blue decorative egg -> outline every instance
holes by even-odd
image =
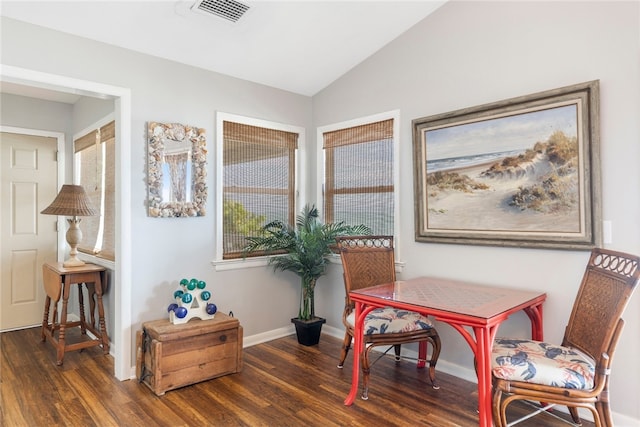
[[[184,293],[186,294],[182,295],[182,299],[183,303],[188,304],[192,302],[193,298],[193,296],[189,293]]]
[[[208,291],[202,291],[200,295],[202,299],[202,300],[207,301],[211,298],[211,293]]]
[[[180,285],[184,286],[188,285],[189,281],[188,279],[184,278],[180,281]]]
[[[193,290],[197,287],[198,281],[197,279],[191,279],[187,285],[187,289],[191,291],[192,290]]]
[[[206,282],[202,281],[200,281],[197,283],[197,287],[200,289],[204,289],[206,286]]]
[[[175,299],[176,298],[181,298],[184,293],[184,291],[180,290],[176,290],[173,295]]]
[[[174,303],[173,303],[169,305],[167,309],[168,312],[174,311],[178,306],[178,304]]]
[[[179,307],[175,309],[175,314],[178,318],[182,319],[182,318],[186,317],[188,310],[184,307]]]

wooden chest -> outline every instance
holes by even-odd
[[[242,371],[242,352],[243,332],[238,320],[221,313],[216,313],[215,318],[210,320],[193,319],[186,324],[174,325],[167,319],[152,321],[143,323],[142,328],[136,335],[137,348],[136,373],[138,380],[145,383],[157,395],[163,395],[166,391],[225,375]]]

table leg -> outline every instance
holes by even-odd
[[[90,317],[90,326],[96,329],[99,329],[99,326],[96,322],[95,316],[96,304],[96,298],[95,283],[86,283],[87,289],[88,289],[89,301],[90,309],[89,307]]]
[[[476,336],[476,353],[478,384],[478,397],[479,425],[482,427],[493,427],[492,412],[492,395],[491,390],[492,386],[491,379],[491,353],[492,345],[491,338],[492,334],[489,328],[477,327],[473,329]]]
[[[344,404],[348,406],[352,405],[355,400],[358,391],[360,363],[360,356],[362,352],[363,338],[363,332],[364,316],[361,315],[362,307],[362,303],[356,301],[355,306],[354,344],[352,352],[353,354],[352,381],[350,392],[344,402]]]
[[[535,306],[525,308],[524,310],[531,322],[531,331],[532,339],[538,341],[543,341],[543,306],[544,305],[540,304]]]
[[[45,299],[45,303],[44,310],[42,326],[41,337],[42,342],[46,342],[46,337],[45,330],[48,329],[49,325],[48,318],[49,320],[49,314],[51,301],[51,297],[47,295]]]
[[[82,283],[77,283],[78,289],[78,297],[80,314],[80,323],[81,333],[82,335],[86,335],[86,318],[84,304],[84,297],[83,292]]]
[[[56,364],[59,366],[63,364],[63,360],[65,351],[66,339],[66,328],[68,307],[68,303],[71,285],[68,281],[67,277],[65,277],[63,287],[61,319],[60,319],[58,340],[57,347],[57,360]]]
[[[497,325],[492,328],[488,326],[482,327],[473,327],[473,335],[462,325],[454,323],[448,323],[461,334],[468,344],[473,352],[475,357],[475,366],[478,379],[478,401],[479,423],[480,427],[493,427],[492,412],[492,388],[491,365],[491,354],[494,336],[497,331]]]
[[[109,353],[109,342],[107,333],[103,304],[103,298],[102,285],[104,282],[104,278],[105,276],[103,271],[99,276],[94,283],[95,288],[95,292],[97,296],[98,313],[99,319],[100,332],[103,350],[104,355]]]
[[[419,346],[417,368],[423,368],[426,366],[427,354],[427,341],[420,341]]]
[[[354,337],[353,355],[353,360],[352,383],[349,394],[343,403],[348,406],[352,405],[355,400],[358,390],[360,365],[361,355],[364,350],[364,342],[363,338],[364,324],[364,320],[369,313],[377,307],[373,306],[366,306],[360,302],[355,302],[355,313]]]

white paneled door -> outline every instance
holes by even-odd
[[[56,138],[0,132],[0,200],[1,204],[0,219],[1,236],[0,251],[1,260],[0,331],[21,328],[41,324],[42,320],[45,295],[42,283],[42,263],[57,260],[57,233],[55,228],[57,216],[39,214],[53,201],[57,193]]]

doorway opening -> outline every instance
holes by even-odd
[[[130,303],[132,266],[130,240],[119,237],[131,235],[131,176],[130,172],[131,98],[131,89],[57,75],[12,66],[0,65],[0,81],[61,92],[114,100],[116,124],[116,139],[118,143],[116,149],[116,250],[118,257],[115,263],[113,282],[115,321],[115,330],[111,332],[114,352],[114,376],[120,380],[131,379],[134,375],[132,368],[131,301]]]

